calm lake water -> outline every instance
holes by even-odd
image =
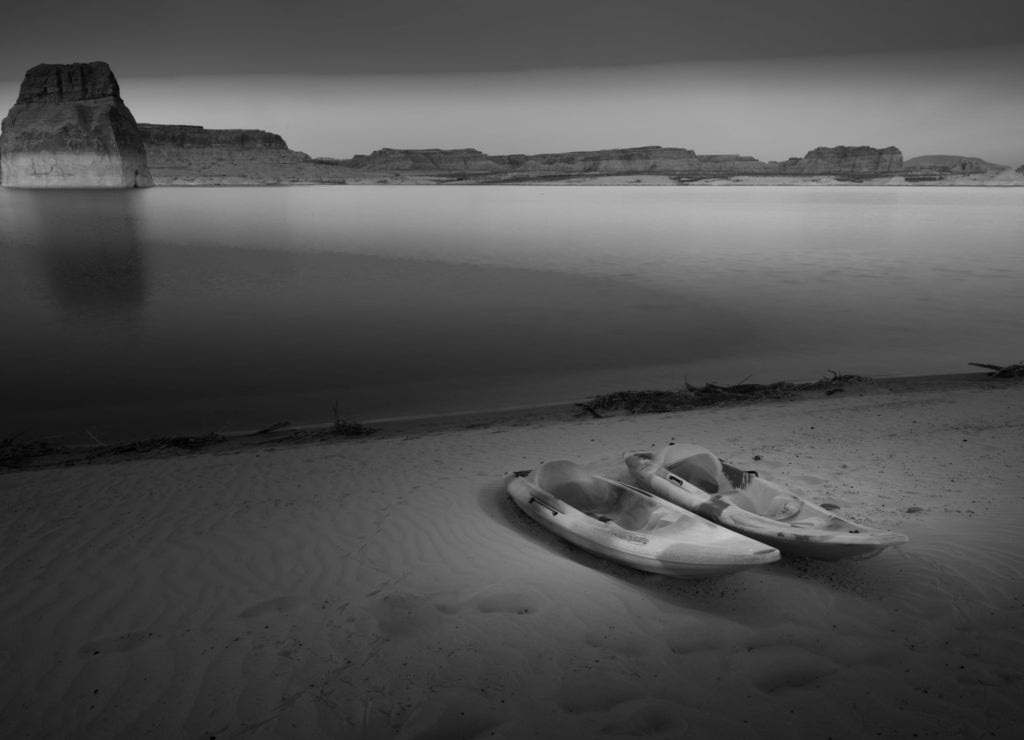
[[[336,401],[342,417],[360,420],[574,400],[605,391],[695,383],[816,379],[829,369],[877,376],[970,371],[967,362],[1016,362],[1024,342],[1024,189],[823,187],[325,187],[163,189],[124,192],[0,190],[0,345],[3,349],[0,434],[91,433],[102,439],[158,433],[192,433],[328,420]]]

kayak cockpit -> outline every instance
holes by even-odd
[[[601,522],[613,522],[623,529],[640,532],[656,530],[673,524],[685,516],[684,512],[667,507],[647,493],[627,485],[593,475],[569,461],[553,461],[543,465],[535,482],[538,487],[580,512]]]

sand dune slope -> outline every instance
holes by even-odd
[[[1024,476],[1019,463],[1024,417],[1024,385],[1012,384],[958,391],[871,395],[577,422],[481,427],[417,436],[15,473],[0,476],[0,659],[0,737],[530,738],[581,737],[1017,737],[1024,728]],[[611,476],[625,477],[620,454],[675,441],[694,441],[863,521],[908,533],[910,544],[865,561],[822,563],[791,560],[711,581],[688,582],[630,571],[573,549],[523,516],[503,493],[502,476],[549,459],[570,458]]]

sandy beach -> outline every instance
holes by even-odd
[[[527,414],[447,422],[328,442],[239,444],[197,453],[0,473],[0,659],[0,737],[311,738],[802,738],[1019,737],[1024,728],[1024,474],[1020,465],[1024,410],[1024,384],[982,377],[976,382],[852,386],[841,393],[653,415],[571,418]],[[505,475],[560,457],[624,480],[623,452],[690,441],[866,523],[906,533],[910,542],[863,561],[820,562],[789,559],[715,580],[685,581],[625,569],[573,548],[519,513],[502,489]]]

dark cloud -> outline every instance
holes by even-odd
[[[330,74],[478,72],[569,66],[614,66],[698,60],[725,60],[944,49],[1024,43],[1024,2],[1017,0],[731,0],[370,0],[349,3],[343,0],[211,0],[156,3],[51,0],[45,3],[19,3],[4,9],[4,42],[0,47],[0,79],[16,79],[33,63],[106,59],[120,75],[143,76],[208,73],[299,73]]]

